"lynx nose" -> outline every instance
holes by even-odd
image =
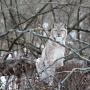
[[[58,37],[62,36],[61,35],[61,33],[57,33]]]

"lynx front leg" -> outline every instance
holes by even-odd
[[[51,67],[47,69],[48,77],[47,79],[49,86],[53,86],[53,80],[55,72],[55,68],[53,67]]]
[[[45,69],[45,64],[44,66],[41,60],[41,58],[39,58],[37,59],[36,68],[38,73],[40,77],[40,80],[44,82],[47,82],[45,81],[48,75],[46,70]]]

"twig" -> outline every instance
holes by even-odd
[[[74,6],[86,8],[90,8],[90,6],[89,5],[81,4],[82,5],[74,4],[63,4],[56,2],[47,2],[41,3],[42,2],[38,3],[28,3],[28,4],[29,5],[38,4],[47,4],[45,3],[52,4],[59,4],[61,6]],[[28,5],[27,4],[24,4],[16,4],[18,5],[11,6],[3,10],[0,10],[0,12],[13,8],[17,8],[15,7],[22,5]]]
[[[28,76],[27,75],[27,70],[25,74],[25,75],[28,81],[30,88],[30,90],[34,90],[32,86],[30,81],[29,80]]]
[[[81,31],[85,32],[90,33],[90,31],[88,30],[81,29],[75,28],[74,29],[74,30]]]
[[[90,17],[90,12],[86,14],[80,19],[79,20],[79,21],[75,23],[71,28],[70,26],[70,30],[67,32],[69,33],[82,21],[86,18],[89,17]]]
[[[37,13],[28,23],[24,29],[25,31],[28,27],[32,22],[32,21],[36,20],[35,19],[38,15],[40,13],[48,6],[48,3],[46,3]],[[49,0],[50,3],[52,0]]]
[[[90,68],[76,68],[72,69],[72,70],[65,78],[61,83],[61,85],[62,87],[64,83],[72,74],[74,72],[77,70],[82,71],[90,70]]]
[[[43,10],[44,9],[45,9],[48,4],[45,4],[37,13],[29,22],[24,29],[24,30],[28,28],[28,27],[35,19],[38,15],[38,13],[42,12]],[[23,33],[22,33],[14,40],[9,49],[10,52],[11,50],[12,49],[14,44],[19,38],[23,36]],[[49,0],[50,3],[52,0]],[[9,56],[7,54],[7,57],[5,59]]]
[[[56,24],[56,19],[54,10],[53,5],[54,4],[50,4],[51,6],[51,8],[53,16],[54,21]]]
[[[45,39],[48,39],[59,44],[60,45],[71,51],[70,50],[80,58],[88,62],[90,62],[90,60],[87,59],[83,57],[77,53],[78,52],[72,49],[73,49],[63,44],[60,43],[60,42],[55,41],[55,40],[51,39],[52,38],[46,37],[31,31],[31,30],[20,31],[20,30],[13,30],[13,29],[9,30],[9,32],[13,32],[14,31],[22,34],[29,32],[32,34],[40,38],[45,38]],[[89,48],[90,47],[90,44],[87,46]],[[9,48],[11,50],[12,47],[11,48]],[[18,38],[17,38],[18,39]],[[14,43],[13,43],[14,44]],[[12,45],[13,46],[13,45]]]

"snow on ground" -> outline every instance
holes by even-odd
[[[1,79],[1,83],[0,90],[4,89],[3,90],[5,89],[6,82],[6,78],[8,77],[4,76],[1,76],[0,79]],[[9,84],[9,90],[12,90],[12,83]],[[9,59],[13,57],[11,56],[13,55],[9,54],[7,59]],[[15,50],[14,54],[15,58],[17,56],[17,52]],[[9,81],[10,82],[12,81],[13,77],[13,75]],[[3,56],[5,54],[3,53],[0,55]],[[16,86],[15,85],[15,87],[16,87]]]
[[[83,26],[83,22],[79,22],[81,23],[79,25],[81,29]]]
[[[14,51],[14,56],[17,57],[17,51]]]
[[[12,55],[10,53],[7,58],[8,59],[12,58]]]
[[[38,43],[36,43],[36,47],[40,47],[40,44]]]
[[[0,90],[4,90],[6,85],[6,78],[8,78],[8,76],[6,77],[7,76],[2,76],[1,79],[1,83]],[[13,76],[12,75],[8,81],[9,84],[8,87],[9,90],[12,90],[12,85],[13,85],[12,81],[15,80],[16,81],[18,79]],[[14,89],[16,90],[17,87],[15,81],[14,84]],[[15,79],[14,80],[14,78],[15,78]]]
[[[43,22],[43,28],[47,31],[49,28],[49,24],[45,22],[44,24]],[[43,36],[47,36],[46,32],[43,32]]]
[[[71,41],[66,42],[71,45],[73,45],[75,44]]]
[[[44,45],[41,45],[41,49],[44,49]]]
[[[5,76],[2,76],[1,79],[2,86],[1,84],[0,89],[4,89],[6,84],[6,81]]]
[[[4,23],[4,21],[2,17],[1,20],[0,20],[3,25]]]
[[[43,36],[47,36],[45,31],[44,33],[43,31]]]
[[[43,23],[43,28],[46,29],[49,27],[48,23],[44,22],[46,23]]]
[[[70,31],[70,35],[73,37],[71,38],[75,38],[76,40],[77,36],[76,31],[72,31],[71,33]]]

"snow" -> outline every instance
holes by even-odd
[[[79,26],[81,27],[79,28],[83,28],[83,22],[80,22]]]
[[[1,84],[2,82],[0,89],[0,90],[4,89],[3,90],[5,89],[6,82],[6,78],[9,78],[5,76],[2,76],[1,79]],[[9,90],[12,90],[12,83],[13,85],[12,81],[14,80],[14,77],[16,82],[17,78],[16,78],[12,75],[8,81],[9,84],[8,87]],[[15,82],[14,85],[14,89],[16,90],[17,86]]]
[[[39,10],[39,8],[36,8],[36,12],[40,11]]]
[[[69,54],[72,54],[74,52],[70,51]]]
[[[6,81],[5,76],[2,76],[1,78],[1,82],[2,84],[0,88],[0,89],[4,89],[6,84]]]
[[[15,51],[14,54],[15,57],[17,57],[17,51]]]
[[[12,58],[12,55],[10,53],[7,58],[8,59]]]
[[[45,48],[44,47],[44,45],[41,45],[41,49]]]
[[[38,43],[36,43],[36,47],[40,47],[40,44]]]
[[[73,38],[77,38],[77,35],[75,31],[71,31],[73,32],[70,32],[70,34],[72,37]]]
[[[4,23],[4,21],[2,17],[1,20],[0,20],[3,25]]]
[[[43,25],[43,28],[47,29],[49,25],[47,25],[49,24],[45,22]]]
[[[80,34],[80,39],[82,39],[82,34]]]
[[[27,49],[25,46],[24,51],[26,54]]]
[[[66,42],[71,45],[73,45],[75,44],[71,41]]]
[[[47,36],[45,31],[44,33],[43,31],[43,36]]]

